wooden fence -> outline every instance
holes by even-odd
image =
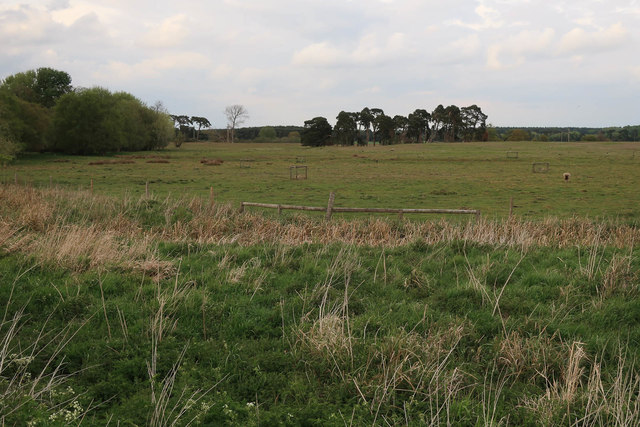
[[[401,217],[405,214],[446,214],[469,215],[474,215],[477,221],[481,214],[480,210],[460,209],[408,209],[386,208],[365,208],[333,207],[335,197],[335,193],[331,193],[327,207],[302,206],[298,205],[276,204],[249,202],[241,202],[240,212],[244,212],[245,207],[257,207],[273,209],[277,209],[279,214],[284,210],[296,210],[307,211],[326,212],[326,220],[330,220],[333,213],[390,213],[397,214]]]

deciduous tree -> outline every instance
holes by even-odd
[[[444,125],[446,120],[446,116],[445,109],[441,103],[435,108],[431,114],[431,124],[432,122],[431,130],[429,138],[429,142],[433,142],[442,133],[442,129]]]
[[[449,142],[453,142],[459,139],[459,132],[463,129],[462,119],[459,107],[451,105],[446,107],[444,113],[444,131],[445,141]]]
[[[397,140],[402,143],[405,143],[405,138],[407,134],[408,122],[408,118],[401,115],[395,115],[393,118],[395,128],[395,132]]]
[[[414,142],[418,143],[422,142],[426,142],[429,135],[429,120],[431,119],[431,115],[427,111],[423,109],[417,109],[413,112],[408,115],[407,137],[414,139]]]
[[[91,155],[124,150],[146,150],[165,147],[172,133],[171,120],[167,114],[156,111],[148,107],[132,95],[122,92],[113,94],[106,89],[97,87],[96,88],[77,90],[64,95],[58,100],[53,118],[53,150],[73,154]]]
[[[235,142],[235,132],[236,126],[240,125],[249,117],[248,112],[243,105],[235,104],[236,105],[227,106],[224,112],[227,119],[228,127],[230,133],[231,143]]]
[[[370,138],[370,128],[373,121],[374,117],[371,112],[371,111],[367,106],[359,113],[359,122],[362,126],[366,133],[366,144],[368,145]]]
[[[383,113],[376,117],[374,121],[380,141],[381,145],[387,145],[393,143],[395,135],[395,125],[394,121],[391,117],[386,115]]]
[[[372,108],[370,111],[373,118],[372,122],[370,123],[372,124],[373,138],[374,145],[375,145],[376,139],[376,134],[379,130],[378,124],[380,123],[375,120],[380,116],[384,115],[384,111],[382,109],[378,108]]]
[[[353,143],[357,138],[358,129],[357,128],[357,124],[352,113],[341,111],[336,118],[336,124],[333,130],[335,140],[342,145],[353,145]]]
[[[47,108],[53,107],[58,99],[63,95],[72,91],[71,78],[68,73],[50,68],[44,67],[15,74],[6,78],[1,84],[22,100],[29,102],[37,103]]]
[[[482,110],[476,105],[474,104],[467,107],[462,107],[460,110],[462,123],[464,128],[464,138],[467,140],[486,141],[488,137],[486,129],[486,121],[488,116],[482,112]]]
[[[307,146],[321,146],[329,144],[332,133],[332,128],[325,117],[317,117],[304,122],[304,129],[301,135],[301,144]]]

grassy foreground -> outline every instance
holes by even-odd
[[[623,220],[630,223],[640,221],[640,143],[573,143],[493,142],[489,143],[455,143],[411,144],[390,146],[309,148],[293,144],[184,144],[181,149],[172,148],[154,153],[126,153],[110,157],[93,157],[38,155],[29,156],[0,171],[0,182],[30,182],[35,186],[59,185],[68,188],[89,188],[92,179],[95,192],[120,197],[124,195],[140,197],[148,182],[150,191],[162,197],[169,194],[208,197],[212,187],[217,201],[237,203],[241,201],[320,206],[326,206],[329,192],[337,192],[336,206],[346,207],[480,209],[486,218],[507,218],[512,197],[516,214],[525,218],[543,218],[550,215],[562,218],[574,216]],[[291,180],[289,174],[290,165],[308,165],[308,180]],[[548,173],[533,173],[533,163],[549,163]],[[572,174],[568,183],[562,179],[565,172]]]
[[[5,425],[415,425],[637,425],[640,421],[640,374],[636,363],[640,354],[640,259],[633,249],[640,230],[623,222],[595,222],[583,219],[458,222],[414,222],[368,218],[327,222],[303,216],[275,219],[252,213],[239,214],[227,204],[210,205],[206,198],[110,197],[81,192],[8,186],[0,186],[0,415]]]

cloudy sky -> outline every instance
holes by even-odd
[[[226,126],[223,111],[226,105],[243,104],[251,114],[246,126],[302,124],[304,120],[323,115],[333,122],[340,110],[359,111],[365,106],[382,108],[388,115],[407,114],[420,107],[432,111],[438,104],[463,106],[478,104],[493,124],[503,126],[600,126],[640,124],[640,0],[211,0],[0,0],[0,79],[20,71],[46,66],[66,71],[72,76],[74,86],[102,86],[114,91],[128,91],[150,105],[160,99],[172,114],[206,116],[217,128]]]

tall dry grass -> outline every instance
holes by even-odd
[[[640,238],[640,228],[625,224],[605,224],[582,218],[563,219],[549,218],[538,220],[487,220],[463,222],[442,219],[434,220],[424,219],[400,222],[382,217],[345,220],[337,218],[330,222],[299,214],[287,220],[280,220],[258,213],[240,213],[229,204],[211,205],[207,200],[195,198],[189,200],[177,199],[152,200],[166,220],[155,226],[145,226],[139,214],[140,206],[146,202],[145,197],[116,199],[81,191],[54,189],[39,189],[10,185],[0,186],[0,242],[5,250],[10,250],[18,242],[29,242],[36,247],[50,245],[51,250],[59,248],[73,258],[72,242],[55,234],[70,232],[76,236],[76,241],[91,242],[83,251],[90,254],[90,262],[101,264],[100,258],[120,260],[146,256],[129,247],[133,241],[141,241],[148,245],[157,240],[181,242],[252,245],[262,243],[278,243],[287,245],[340,243],[359,245],[394,247],[417,241],[433,244],[460,241],[509,247],[549,246],[554,247],[581,246],[595,246],[632,247]],[[171,222],[171,213],[187,207],[190,214],[188,218]],[[19,244],[14,249],[34,250],[34,246]],[[100,251],[96,246],[108,246],[110,255]],[[37,243],[46,235],[53,235],[44,242]]]
[[[604,375],[602,364],[595,358],[591,361],[585,350],[582,343],[574,342],[570,345],[564,345],[566,353],[566,364],[563,368],[560,377],[553,379],[546,377],[544,372],[539,373],[546,378],[547,388],[541,396],[522,398],[522,406],[536,414],[539,418],[541,425],[551,425],[553,419],[562,414],[562,425],[583,426],[601,426],[605,425],[625,427],[640,425],[640,375],[637,370],[633,359],[627,355],[627,349],[620,345],[615,373]]]

